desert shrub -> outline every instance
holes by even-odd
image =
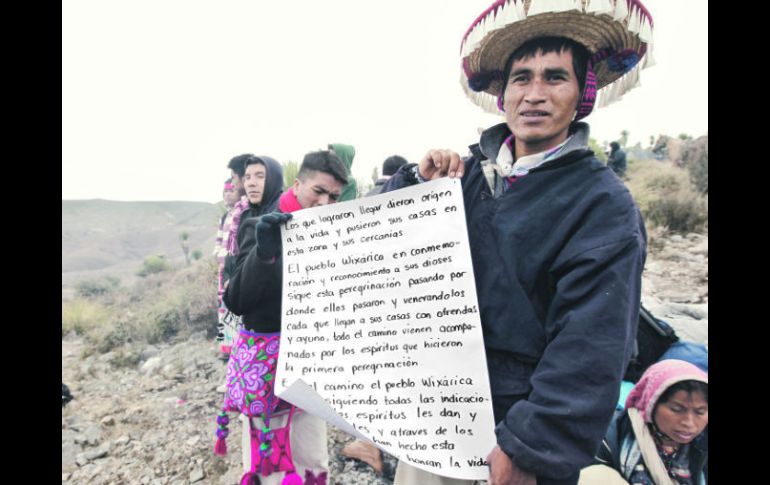
[[[629,159],[628,176],[627,185],[638,205],[647,225],[651,227],[660,226],[670,231],[683,233],[704,231],[707,226],[708,216],[708,198],[701,195],[693,185],[687,170],[662,161]]]
[[[81,298],[77,298],[70,301],[62,303],[62,335],[74,332],[79,335],[84,335],[103,324],[108,320],[110,315],[108,310],[104,306],[97,302]]]
[[[594,153],[597,158],[602,162],[607,163],[607,155],[595,139],[589,137],[589,147]]]
[[[217,264],[212,260],[199,260],[190,266],[164,276],[156,275],[150,283],[156,289],[148,289],[146,294],[133,295],[138,298],[137,308],[145,308],[136,317],[139,337],[151,343],[167,341],[178,335],[183,336],[202,329],[214,331],[217,316],[216,279]]]
[[[117,352],[127,343],[136,344],[165,342],[175,338],[184,338],[192,333],[205,330],[213,337],[216,332],[217,307],[216,284],[217,264],[213,259],[203,258],[186,267],[170,268],[154,273],[149,273],[135,284],[121,291],[109,293],[107,298],[79,298],[63,304],[62,334],[73,331],[86,336],[89,342],[89,352],[104,353],[113,350]],[[130,358],[116,358],[116,366],[131,365]]]
[[[150,256],[145,259],[142,267],[137,273],[138,276],[145,277],[151,274],[156,274],[170,269],[170,267],[164,256],[158,255],[154,256]]]
[[[120,281],[118,278],[108,276],[102,278],[90,280],[83,280],[77,283],[75,287],[75,291],[78,296],[85,298],[91,298],[103,295],[119,287]]]
[[[163,302],[153,308],[147,313],[145,321],[143,336],[149,343],[154,344],[169,340],[179,332],[181,321],[181,317],[178,306],[172,302]]]
[[[692,190],[683,190],[663,195],[650,203],[646,218],[656,225],[665,227],[674,232],[683,233],[698,232],[703,230],[708,218],[707,201]]]
[[[692,182],[698,192],[702,194],[708,193],[708,156],[701,156],[701,157],[693,161],[688,167],[691,182]]]

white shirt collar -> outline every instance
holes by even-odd
[[[497,163],[502,169],[505,176],[521,176],[525,175],[531,170],[539,166],[558,155],[560,151],[570,139],[572,137],[568,137],[564,142],[546,151],[521,157],[514,162],[512,151],[508,144],[504,142],[501,146],[496,159]]]

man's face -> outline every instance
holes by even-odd
[[[235,189],[223,190],[223,197],[226,207],[231,207],[235,205],[239,199],[238,194]]]
[[[507,125],[515,135],[516,147],[516,157],[542,152],[559,144],[567,138],[569,126],[575,114],[579,98],[578,82],[572,64],[572,53],[568,51],[544,53],[538,52],[534,56],[513,62],[504,95],[504,106]]]
[[[298,201],[302,208],[307,208],[325,205],[335,203],[340,196],[343,184],[329,174],[324,172],[314,171],[306,175],[304,180],[295,179],[293,188]]]
[[[265,186],[266,168],[262,163],[252,163],[246,167],[243,179],[243,186],[250,204],[257,205],[262,202],[263,195]]]
[[[244,194],[244,190],[243,181],[239,175],[235,171],[231,170],[231,174],[232,182],[234,189],[239,199]]]

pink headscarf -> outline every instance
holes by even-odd
[[[652,422],[652,413],[655,405],[662,394],[671,386],[681,381],[692,380],[708,383],[708,374],[689,362],[673,359],[668,359],[656,363],[648,368],[633,388],[626,399],[625,408],[627,409],[632,407],[638,409],[647,424]]]

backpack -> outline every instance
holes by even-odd
[[[636,383],[648,367],[658,361],[663,354],[675,343],[680,340],[673,328],[665,321],[655,318],[644,306],[640,305],[637,333],[634,345],[633,353],[625,374],[623,380]]]
[[[63,407],[69,402],[73,399],[73,397],[67,385],[62,382],[62,407]]]

